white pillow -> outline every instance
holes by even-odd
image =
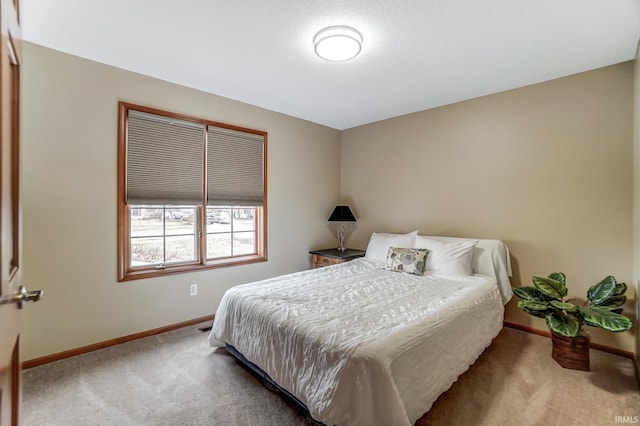
[[[386,261],[388,251],[390,247],[407,248],[412,248],[418,231],[417,230],[406,234],[378,233],[372,233],[366,251],[365,258],[381,261]]]
[[[449,275],[468,276],[472,274],[471,262],[474,248],[479,241],[473,240],[451,243],[446,243],[438,241],[422,236],[416,236],[414,242],[414,248],[424,248],[429,250],[425,270],[436,274]]]

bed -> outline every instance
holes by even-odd
[[[230,352],[271,381],[306,408],[313,419],[328,425],[411,425],[427,411],[432,405],[479,356],[503,327],[504,304],[511,298],[509,251],[501,241],[421,236],[416,232],[406,234],[372,233],[365,257],[337,265],[299,272],[234,287],[225,293],[217,310],[209,339],[210,346],[226,346]],[[415,254],[414,264],[391,262],[391,251]]]

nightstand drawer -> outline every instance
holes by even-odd
[[[318,255],[313,255],[312,266],[314,268],[325,266],[328,266],[340,263],[341,263],[345,260],[340,259],[327,257]]]
[[[324,250],[316,250],[308,252],[312,255],[311,264],[312,268],[325,267],[350,261],[356,258],[363,257],[366,251],[354,249],[348,249],[341,251],[334,249],[326,249]]]

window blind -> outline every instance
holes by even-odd
[[[217,127],[209,126],[207,130],[208,135],[207,158],[207,205],[256,206],[262,206],[264,195],[264,136]]]
[[[128,110],[127,175],[127,195],[126,200],[128,204],[142,204],[202,205],[204,152],[204,125],[187,121],[172,119],[158,115],[132,110]]]

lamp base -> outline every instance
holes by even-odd
[[[344,246],[345,236],[344,223],[341,223],[338,229],[337,234],[337,241],[338,239],[339,246],[337,250],[342,252],[346,250]]]

